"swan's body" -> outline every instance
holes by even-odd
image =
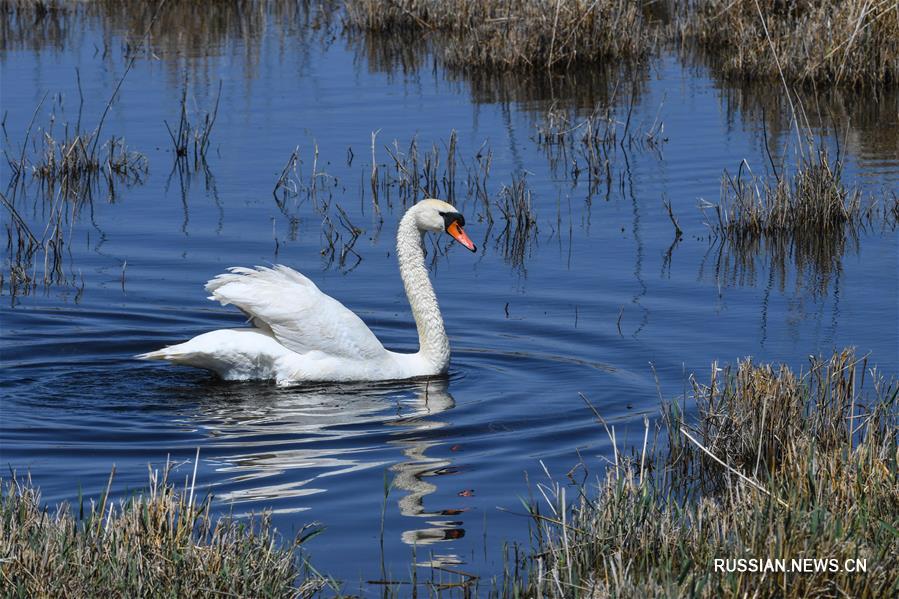
[[[202,334],[186,342],[137,356],[143,359],[154,359],[211,370],[226,380],[274,380],[281,384],[308,381],[368,381],[402,379],[442,374],[448,370],[450,349],[442,318],[424,261],[422,239],[424,231],[446,231],[472,251],[474,246],[461,227],[465,220],[450,204],[437,200],[424,200],[408,210],[399,224],[397,235],[397,254],[402,278],[419,334],[420,348],[416,354],[404,354],[387,350],[359,317],[338,301],[324,293],[305,276],[285,266],[246,268],[233,268],[209,281],[206,286],[211,298],[225,305],[232,304],[248,315],[253,328],[225,329]]]

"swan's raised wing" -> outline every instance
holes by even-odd
[[[377,357],[385,351],[382,344],[359,317],[336,300],[319,290],[313,282],[298,272],[281,264],[271,268],[263,267],[247,268],[235,267],[209,281],[204,288],[212,294],[210,298],[227,305],[234,305],[244,312],[258,328],[269,330],[284,347],[301,354],[316,351],[340,358],[365,360]]]

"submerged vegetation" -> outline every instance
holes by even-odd
[[[40,493],[29,481],[14,477],[0,483],[0,578],[5,597],[92,597],[101,596],[212,597],[216,596],[289,597],[307,596],[324,587],[327,581],[305,568],[295,550],[318,531],[305,527],[292,542],[283,543],[265,515],[249,521],[210,515],[210,498],[198,498],[193,480],[182,489],[168,479],[171,473],[168,464],[162,473],[152,471],[148,491],[114,504],[105,493],[98,503],[71,507],[65,503],[50,511],[41,505]]]
[[[82,210],[100,196],[108,202],[115,202],[122,188],[142,184],[148,173],[148,161],[143,154],[129,150],[122,138],[113,135],[101,143],[102,119],[93,131],[85,131],[82,127],[81,107],[76,122],[56,124],[62,117],[62,96],[55,97],[47,126],[34,130],[35,120],[47,96],[35,108],[32,120],[26,128],[20,151],[13,150],[4,122],[4,152],[10,175],[5,194],[0,194],[0,200],[10,218],[5,224],[7,243],[5,272],[0,275],[0,289],[6,284],[11,297],[30,293],[39,283],[45,286],[63,283],[75,283],[74,273],[66,271],[63,265],[66,253],[71,242],[72,226]],[[42,264],[42,273],[38,274],[38,264]]]

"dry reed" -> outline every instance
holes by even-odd
[[[128,149],[123,139],[113,136],[100,144],[100,127],[88,132],[82,130],[80,108],[77,122],[56,124],[61,118],[61,99],[57,97],[50,112],[50,125],[33,135],[33,129],[44,100],[39,103],[29,124],[20,150],[16,153],[8,143],[5,153],[10,175],[6,194],[0,195],[0,200],[10,217],[5,224],[7,240],[5,257],[8,280],[0,279],[12,299],[30,293],[40,283],[45,286],[75,283],[74,273],[66,272],[63,259],[69,247],[73,222],[78,219],[83,208],[102,196],[106,202],[115,202],[121,186],[127,187],[142,184],[148,172],[147,157]],[[40,262],[44,266],[41,275],[37,273]],[[4,126],[4,137],[8,140],[9,136]]]
[[[722,181],[721,200],[714,208],[715,216],[707,224],[718,238],[718,271],[754,281],[756,257],[767,256],[770,261],[770,270],[784,279],[789,271],[788,263],[792,262],[798,272],[811,277],[813,293],[827,289],[833,274],[840,271],[842,258],[849,248],[857,248],[861,232],[878,222],[890,227],[889,201],[882,206],[873,198],[864,198],[858,187],[848,187],[844,181],[842,160],[831,159],[826,148],[811,149],[800,161],[793,174],[783,173],[768,177],[753,175],[744,161],[735,177],[725,172]]]
[[[614,459],[592,494],[584,482],[538,484],[546,503],[527,503],[532,521],[532,551],[519,576],[507,574],[497,595],[559,597],[652,596],[656,597],[845,596],[868,598],[895,596],[899,583],[894,574],[899,564],[899,478],[896,473],[899,456],[899,385],[887,381],[847,349],[827,359],[812,358],[809,370],[797,375],[784,366],[756,365],[747,359],[733,368],[713,368],[710,383],[692,385],[699,414],[692,424],[679,403],[664,404],[662,427],[653,432],[647,419],[640,445],[632,450],[617,446],[615,431],[602,421],[613,443]],[[747,558],[791,561],[809,558],[833,560],[837,567],[812,574],[744,573],[715,570],[715,559]],[[668,446],[659,452],[655,438],[666,436]],[[865,573],[846,570],[863,559]],[[873,393],[864,389],[866,374]]]
[[[294,550],[319,531],[304,527],[292,542],[283,543],[272,527],[267,514],[246,521],[224,517],[216,519],[210,514],[210,498],[198,498],[192,482],[179,489],[169,479],[169,467],[162,474],[151,472],[149,490],[116,504],[108,498],[109,487],[98,502],[85,507],[83,499],[74,509],[65,503],[51,510],[42,506],[40,493],[30,482],[13,476],[0,484],[0,582],[5,597],[95,597],[99,596],[162,597],[218,597],[222,596],[309,597],[327,584],[324,579],[307,571]]]
[[[168,133],[171,140],[176,162],[182,168],[192,165],[195,171],[207,165],[207,153],[209,149],[211,133],[217,117],[223,82],[219,82],[218,91],[212,111],[204,113],[199,123],[192,122],[188,112],[188,84],[185,79],[182,90],[178,125],[173,129],[168,122],[164,121]]]
[[[435,0],[346,0],[345,5],[347,27],[378,33],[416,32],[433,37],[438,54],[449,67],[494,70],[567,68],[604,61],[645,60],[655,46],[656,35],[640,2],[620,0],[584,0],[495,2],[491,0],[456,0],[448,3]]]
[[[506,261],[515,268],[523,270],[538,233],[537,219],[533,208],[531,192],[527,185],[527,180],[525,176],[514,176],[511,185],[502,187],[495,204],[501,214],[502,222],[502,227],[497,236],[497,245]]]
[[[683,8],[677,30],[682,41],[695,44],[709,52],[715,67],[727,78],[781,80],[811,85],[839,85],[876,87],[894,85],[899,81],[899,5],[890,0],[802,0],[787,2],[780,0],[702,0]]]

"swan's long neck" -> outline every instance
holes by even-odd
[[[425,264],[422,244],[423,234],[416,226],[414,210],[406,213],[399,225],[397,236],[397,253],[401,276],[417,327],[420,344],[419,354],[433,364],[436,370],[443,372],[448,368],[450,354],[450,347],[437,301]]]

